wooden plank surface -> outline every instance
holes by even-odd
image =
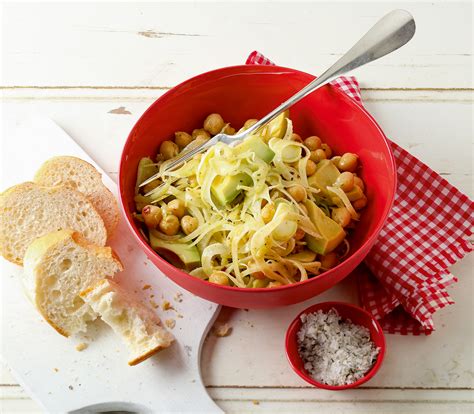
[[[404,8],[412,12],[417,22],[417,33],[413,40],[401,50],[361,70],[360,75],[363,85],[373,88],[471,88],[470,71],[472,48],[470,13],[473,5],[469,2],[372,2],[267,2],[107,3],[31,3],[26,6],[20,3],[4,5],[4,32],[7,37],[3,54],[3,86],[90,87],[139,87],[143,88],[172,86],[189,77],[218,67],[241,64],[252,49],[260,50],[283,66],[293,67],[318,74],[340,56],[384,14],[395,8]]]
[[[233,328],[233,334],[225,338],[209,337],[203,349],[203,375],[205,384],[213,389],[251,387],[265,387],[268,401],[278,397],[280,387],[298,390],[307,385],[291,372],[284,356],[283,337],[286,327],[297,312],[312,302],[330,299],[339,299],[356,302],[355,283],[349,279],[315,299],[295,306],[268,311],[239,311],[227,309],[221,314],[219,322],[228,322]],[[464,293],[473,291],[471,274],[473,266],[472,256],[452,268],[461,281],[451,290],[457,304],[436,314],[437,330],[431,337],[403,337],[389,334],[387,358],[380,372],[367,386],[371,387],[396,388],[471,389],[473,384],[472,354],[473,330],[461,315],[470,315],[474,312],[471,296]],[[389,136],[421,157],[437,171],[446,171],[446,178],[472,196],[472,172],[468,169],[470,146],[470,106],[464,102],[400,102],[380,99],[370,101],[368,105]],[[149,103],[149,98],[137,101],[129,100],[38,99],[34,100],[8,99],[3,104],[4,119],[9,123],[35,112],[50,116],[68,131],[108,171],[115,175],[121,147],[130,128]],[[223,397],[222,406],[230,410],[240,410],[245,402]],[[321,402],[330,395],[314,397],[307,407],[330,409]],[[427,135],[426,120],[429,115],[444,111],[445,117],[433,117]],[[452,161],[454,156],[438,150],[446,146],[447,134],[450,149],[461,165]],[[456,133],[449,135],[447,119],[456,122]],[[273,410],[274,406],[269,402],[255,408]],[[1,383],[11,385],[15,381],[8,377]],[[423,393],[413,394],[423,398]]]
[[[420,158],[468,195],[473,196],[472,157],[472,2],[435,1],[431,2],[335,2],[267,3],[263,2],[163,3],[85,3],[3,4],[1,86],[3,123],[38,113],[51,117],[82,145],[100,165],[115,178],[122,145],[129,130],[150,103],[171,87],[193,75],[218,67],[241,63],[252,49],[258,49],[282,65],[317,73],[334,61],[382,14],[394,8],[405,8],[413,13],[417,22],[417,34],[411,43],[396,53],[358,72],[366,105],[389,137]],[[363,413],[376,412],[465,413],[473,411],[472,390],[474,386],[473,347],[473,258],[469,257],[451,269],[461,280],[450,290],[457,303],[435,315],[437,331],[429,337],[408,337],[388,335],[388,354],[380,373],[362,389],[343,393],[332,393],[309,388],[290,369],[284,357],[283,335],[288,323],[305,304],[269,311],[224,310],[218,322],[228,321],[234,330],[227,338],[208,337],[203,350],[203,377],[211,395],[226,412],[282,412]],[[6,367],[2,366],[0,380],[0,412],[41,412],[15,382]],[[356,302],[354,282],[350,278],[311,302],[334,298]]]

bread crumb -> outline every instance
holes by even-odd
[[[184,295],[180,292],[179,292],[175,294],[174,299],[176,301],[180,303],[183,301],[182,297]]]
[[[251,402],[255,405],[259,405],[261,403],[259,401],[255,400],[254,400]]]
[[[143,286],[142,290],[146,290],[151,288],[151,285],[147,284]]]
[[[175,316],[178,316],[176,317],[182,319],[183,317],[183,315],[179,313]]]
[[[87,349],[88,345],[88,344],[83,342],[76,345],[76,350],[80,352],[86,349]]]
[[[215,336],[220,337],[224,337],[229,336],[232,331],[232,329],[227,323],[223,323],[225,324],[214,326],[213,328],[213,332]]]
[[[175,327],[176,321],[173,319],[167,319],[166,321],[165,319],[165,324],[169,329],[173,329]]]
[[[56,372],[59,372],[59,369],[58,368],[54,368],[52,369]]]
[[[150,302],[153,308],[156,309],[160,306],[153,300],[150,301]]]
[[[173,306],[171,305],[169,301],[165,300],[164,300],[162,304],[162,309],[165,311],[170,310],[174,310]]]

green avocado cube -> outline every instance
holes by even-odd
[[[322,160],[318,163],[316,172],[312,176],[308,178],[308,182],[311,186],[320,190],[323,195],[331,197],[332,195],[327,189],[328,186],[333,186],[340,174],[338,168],[329,160]]]
[[[201,259],[199,251],[195,245],[191,245],[187,243],[170,242],[159,238],[150,231],[149,235],[151,247],[164,258],[177,267],[192,269],[201,265]]]
[[[251,186],[253,183],[253,181],[249,175],[245,173],[240,173],[235,175],[229,176],[217,176],[214,180],[211,186],[211,192],[215,199],[219,204],[223,206],[232,202],[241,192],[240,186]]]
[[[309,217],[321,235],[321,238],[316,238],[310,235],[306,234],[305,239],[309,249],[319,254],[324,255],[334,250],[342,241],[345,238],[346,234],[343,228],[337,223],[325,214],[315,203],[308,199],[305,204],[308,210]]]
[[[275,154],[270,148],[258,135],[252,135],[247,138],[240,144],[235,147],[235,150],[241,152],[251,151],[255,153],[255,155],[264,161],[269,163],[274,159]]]

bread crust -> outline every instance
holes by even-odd
[[[159,346],[136,358],[129,361],[128,360],[128,365],[130,366],[134,366],[142,362],[151,357],[160,351],[166,348],[160,345]]]
[[[72,156],[56,156],[45,161],[35,174],[34,181],[39,184],[46,185],[53,185],[52,178],[55,173],[62,170],[69,165],[74,164],[82,167],[96,182],[100,188],[92,192],[81,191],[76,183],[66,177],[61,177],[61,184],[82,192],[94,206],[101,215],[107,228],[108,239],[113,235],[118,225],[120,217],[119,209],[117,201],[113,193],[102,183],[102,174],[90,163],[80,158]],[[58,185],[57,181],[54,185]],[[101,202],[105,200],[105,204]]]

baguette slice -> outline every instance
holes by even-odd
[[[133,366],[145,360],[161,350],[170,346],[174,339],[173,335],[160,325],[161,322],[157,315],[149,308],[133,299],[126,291],[115,282],[109,279],[105,279],[93,285],[81,293],[81,297],[88,303],[115,332],[121,336],[131,351],[129,365]]]
[[[48,323],[64,336],[68,336],[85,330],[88,321],[96,319],[97,315],[81,298],[79,294],[90,285],[107,276],[112,276],[123,269],[122,264],[111,248],[98,246],[90,243],[80,234],[71,230],[60,230],[46,235],[37,239],[31,243],[26,252],[24,260],[25,267],[22,281],[28,296]]]
[[[63,229],[72,229],[79,232],[89,241],[101,246],[106,245],[107,233],[102,218],[90,202],[81,192],[65,187],[43,187],[31,182],[26,182],[10,188],[0,195],[0,254],[11,262],[21,265],[27,248],[32,241],[51,232]]]
[[[112,235],[119,221],[119,212],[116,200],[114,196],[110,191],[102,182],[102,176],[91,164],[79,158],[70,156],[57,156],[46,161],[37,172],[34,178],[35,183],[45,186],[53,186],[64,185],[77,190],[82,193],[88,198],[104,220],[109,238]]]

